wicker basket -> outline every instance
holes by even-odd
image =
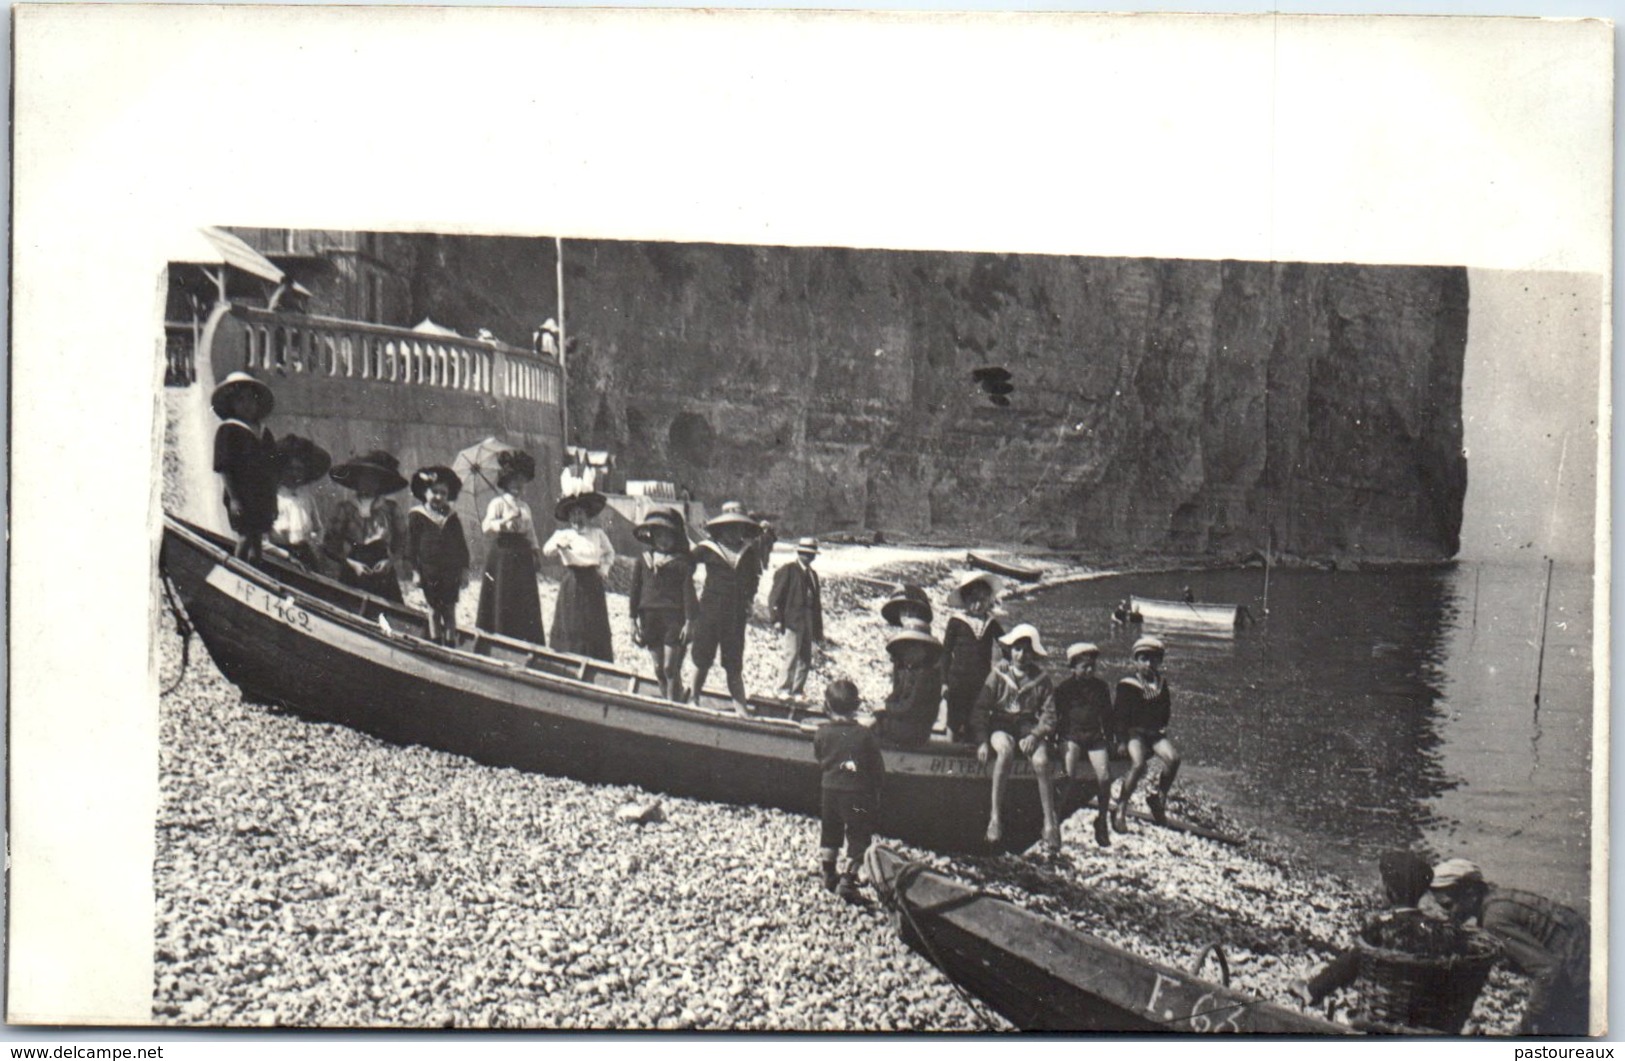
[[[1457,1035],[1466,1022],[1492,968],[1501,954],[1499,946],[1489,936],[1475,932],[1470,938],[1466,954],[1446,957],[1422,957],[1406,952],[1373,947],[1356,940],[1359,957],[1359,984],[1362,995],[1361,1019],[1380,1025],[1427,1029]]]

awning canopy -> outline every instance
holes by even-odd
[[[238,237],[214,226],[190,231],[168,255],[170,262],[203,265],[224,265],[274,283],[282,283],[285,275],[281,269]]]

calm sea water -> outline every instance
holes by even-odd
[[[1268,617],[1229,640],[1155,629],[1169,642],[1167,668],[1174,693],[1173,737],[1192,777],[1242,819],[1292,839],[1326,867],[1373,881],[1375,857],[1390,846],[1474,859],[1498,883],[1531,888],[1586,911],[1589,898],[1592,743],[1592,576],[1589,569],[1554,569],[1538,710],[1534,701],[1545,564],[1461,563],[1450,566],[1377,572],[1272,571]],[[1235,602],[1262,616],[1264,577],[1261,570],[1112,577],[1058,588],[1008,606],[1015,617],[1036,623],[1055,652],[1082,638],[1101,644],[1103,675],[1110,683],[1127,670],[1131,634],[1112,631],[1108,617],[1113,602],[1129,594],[1174,599],[1188,583],[1199,600]]]

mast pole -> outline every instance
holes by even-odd
[[[558,337],[558,355],[561,375],[559,400],[562,438],[561,442],[567,456],[570,444],[568,410],[568,378],[563,251],[562,237],[555,237],[556,257],[556,289]]]

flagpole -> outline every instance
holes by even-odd
[[[561,442],[567,457],[570,445],[568,413],[568,379],[563,250],[561,237],[555,237],[556,255],[556,281],[558,340],[558,355],[561,374],[561,384],[559,397],[562,437]]]

